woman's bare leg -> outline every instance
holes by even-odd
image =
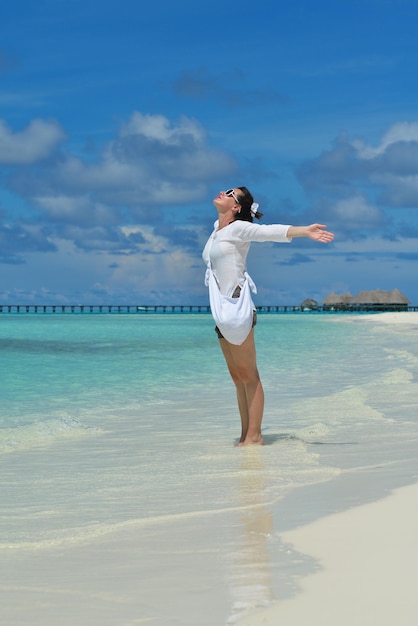
[[[224,339],[220,339],[220,344],[232,379],[236,387],[238,404],[241,420],[242,430],[239,445],[262,444],[261,428],[264,406],[264,394],[256,363],[256,353],[254,339],[254,331],[253,328],[244,343],[239,346],[230,343]]]
[[[246,392],[245,385],[240,383],[235,383],[236,387],[236,392],[238,405],[241,421],[241,433],[240,442],[243,442],[245,438],[248,431],[249,421],[249,412],[248,407],[247,396]]]

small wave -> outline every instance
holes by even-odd
[[[170,525],[174,523],[207,517],[214,517],[225,514],[262,508],[265,504],[261,503],[253,505],[231,506],[176,513],[169,513],[148,517],[132,518],[117,522],[99,523],[77,528],[60,529],[59,533],[53,534],[48,538],[10,542],[0,541],[0,552],[13,550],[28,551],[37,551],[54,549],[58,547],[74,546],[92,542],[117,533],[160,525]]]
[[[14,452],[44,445],[49,445],[57,440],[65,438],[77,438],[92,434],[100,434],[102,431],[98,428],[83,424],[78,420],[71,416],[62,416],[62,417],[44,421],[37,422],[33,424],[12,428],[4,428],[0,429],[0,453]]]

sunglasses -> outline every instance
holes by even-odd
[[[240,205],[241,203],[239,199],[237,197],[235,193],[233,188],[226,191],[225,192],[225,196],[229,197],[233,197],[236,203]]]

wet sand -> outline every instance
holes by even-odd
[[[283,540],[294,550],[314,558],[317,564],[317,572],[300,580],[300,590],[293,598],[277,602],[266,609],[249,615],[237,622],[241,626],[276,626],[281,623],[290,626],[305,624],[312,626],[372,626],[415,625],[418,613],[418,597],[416,593],[416,577],[418,557],[418,484],[397,490],[382,500],[327,517],[282,535]]]

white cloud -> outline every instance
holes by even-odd
[[[342,222],[348,230],[357,229],[363,230],[379,226],[383,220],[383,216],[382,211],[375,206],[371,204],[362,196],[358,195],[338,201],[333,208],[333,212],[336,218]]]
[[[54,196],[36,197],[35,201],[47,216],[55,221],[92,225],[93,224],[114,224],[118,222],[119,216],[117,212],[101,203],[92,201],[88,196],[79,196],[71,197],[60,195]]]
[[[115,158],[110,154],[105,154],[101,162],[97,163],[85,163],[79,158],[70,155],[67,159],[57,165],[51,182],[59,188],[61,184],[69,191],[73,190],[76,193],[81,190],[89,191],[98,190],[96,191],[115,188],[121,188],[127,185],[131,187],[141,178],[141,174],[133,165],[128,162],[123,162]]]
[[[384,181],[386,188],[382,198],[391,206],[396,207],[405,207],[414,208],[418,206],[418,175],[413,176],[386,176]]]
[[[226,152],[209,146],[204,131],[195,121],[183,116],[177,124],[172,124],[162,115],[144,115],[135,111],[128,122],[122,125],[117,136],[106,144],[102,152],[94,162],[70,154],[43,170],[37,170],[29,181],[28,173],[14,181],[15,190],[24,192],[27,196],[73,196],[92,195],[106,205],[147,208],[151,205],[173,205],[200,200],[206,194],[206,184],[217,177],[228,175],[237,170],[237,164]]]
[[[377,146],[373,146],[362,140],[350,140],[345,134],[338,137],[331,149],[323,152],[316,158],[306,162],[299,168],[299,178],[307,193],[313,196],[318,206],[327,209],[333,203],[335,208],[328,212],[337,219],[345,220],[348,216],[348,224],[341,222],[341,233],[357,225],[364,230],[380,227],[385,235],[391,237],[401,230],[402,210],[418,209],[418,121],[394,123],[383,135]],[[414,232],[418,232],[415,217],[412,222]]]
[[[139,112],[134,112],[129,121],[121,126],[120,133],[120,137],[128,137],[136,135],[141,135],[149,139],[155,140],[163,143],[175,145],[181,143],[183,136],[190,136],[197,142],[202,142],[205,136],[203,129],[197,122],[184,116],[180,119],[180,123],[177,127],[170,126],[169,120],[165,117],[161,115],[144,115]]]
[[[58,124],[54,122],[47,122],[40,119],[34,119],[30,123],[24,130],[14,133],[6,124],[3,120],[0,120],[0,163],[8,165],[30,164],[35,163],[49,156],[59,143],[63,141],[65,137],[64,132]]]
[[[401,122],[394,125],[384,134],[380,143],[376,148],[359,141],[352,142],[359,160],[367,163],[368,181],[382,190],[381,199],[390,207],[418,207],[418,122]]]
[[[167,247],[167,240],[161,236],[155,235],[152,228],[147,226],[142,226],[132,225],[130,226],[125,226],[121,227],[121,231],[124,236],[128,238],[133,235],[139,235],[147,245],[148,248],[153,251],[154,254],[158,254],[164,251]]]
[[[390,145],[400,142],[418,142],[418,122],[399,122],[390,127],[389,129],[382,138],[380,144],[376,147],[368,145],[361,140],[353,140],[351,143],[356,150],[357,154],[360,159],[372,159],[379,155],[384,154]]]
[[[173,304],[183,303],[194,292],[199,293],[203,298],[207,297],[207,291],[204,285],[204,264],[196,264],[196,258],[179,249],[172,249],[165,253],[134,256],[127,256],[118,258],[117,265],[110,274],[107,281],[109,291],[118,290],[122,284],[125,290],[131,293],[132,302],[142,299],[143,303],[153,302],[162,303],[158,299],[158,293],[179,292]],[[167,296],[161,298],[167,303]],[[193,301],[197,301],[194,296]]]

